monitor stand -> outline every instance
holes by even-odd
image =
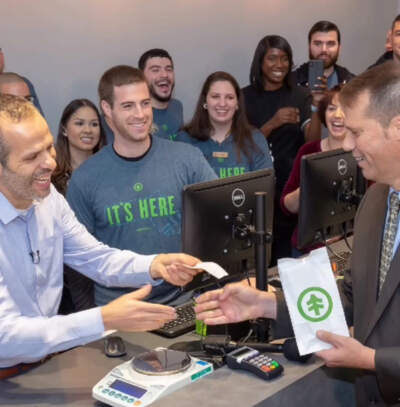
[[[266,231],[265,207],[266,207],[266,192],[256,192],[255,195],[256,199],[255,214],[254,246],[255,250],[256,280],[256,288],[263,291],[268,291],[268,265],[269,263],[267,259],[267,244],[271,243],[272,239],[271,234]],[[264,342],[268,340],[269,323],[268,319],[260,318],[254,322],[253,328],[255,332],[256,340],[259,342]]]

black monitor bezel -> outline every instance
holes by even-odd
[[[339,203],[333,204],[333,192],[335,187],[332,183],[334,178],[338,182],[349,177],[349,173],[353,178],[353,190],[354,194],[362,195],[365,191],[366,182],[351,152],[346,152],[342,149],[336,149],[323,152],[314,153],[303,156],[301,161],[300,180],[300,198],[298,222],[297,248],[302,249],[319,244],[324,244],[326,240],[335,238],[343,234],[345,230],[348,235],[353,231],[355,214],[357,210],[357,205],[353,203]],[[331,174],[327,177],[317,172],[315,167],[321,162],[335,160],[337,172],[334,177],[332,167],[330,168]],[[338,164],[341,159],[345,160],[350,167],[350,171],[340,175]],[[326,212],[325,219],[331,219],[328,221],[322,220],[310,221],[321,215],[322,210]],[[327,203],[325,194],[320,192],[325,190],[323,189],[332,191],[332,193]],[[315,182],[319,177],[321,182]],[[333,165],[324,163],[325,166]],[[329,211],[330,216],[326,215]],[[319,234],[320,238],[316,238]]]
[[[266,232],[272,235],[275,180],[274,169],[262,169],[231,177],[217,179],[215,180],[189,185],[184,187],[182,195],[182,251],[195,256],[200,257],[202,261],[216,261],[224,267],[228,262],[221,261],[220,257],[213,258],[194,252],[188,246],[190,244],[186,238],[188,231],[188,223],[191,215],[188,212],[189,200],[193,198],[194,194],[200,193],[205,190],[209,192],[221,188],[229,188],[234,189],[239,185],[253,180],[257,182],[261,179],[265,179],[266,183],[264,188],[252,192],[267,192],[268,195],[265,212],[266,220]],[[196,289],[197,290],[216,285],[216,280],[212,279],[204,281],[205,276],[201,274],[195,277],[193,281],[184,287],[185,291]],[[218,285],[244,277],[237,268],[236,271],[228,270],[230,275],[218,281]],[[243,249],[248,251],[246,256],[243,251],[243,257],[254,257],[254,246],[248,249]],[[270,259],[271,248],[271,244],[267,243],[267,259]],[[255,196],[253,196],[254,202],[253,206],[255,209]]]

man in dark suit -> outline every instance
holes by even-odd
[[[348,324],[354,327],[354,338],[342,336],[319,330],[317,334],[321,340],[331,343],[333,348],[316,353],[330,366],[354,368],[360,370],[355,383],[358,406],[400,406],[400,251],[398,247],[400,236],[399,220],[400,162],[400,68],[393,63],[388,63],[365,72],[348,83],[341,92],[340,99],[345,114],[348,131],[343,147],[352,153],[366,178],[376,182],[368,191],[357,212],[353,249],[351,273],[346,274],[339,288]],[[274,327],[279,335],[288,335],[291,327],[282,293],[262,292],[239,283],[205,294],[197,299],[198,318],[204,320],[206,324],[217,324],[259,317],[275,319]]]

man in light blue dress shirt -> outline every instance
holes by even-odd
[[[150,293],[152,285],[156,285],[165,280],[176,285],[185,285],[197,273],[184,265],[193,265],[199,260],[183,254],[139,255],[130,251],[113,249],[97,241],[78,221],[65,200],[51,184],[51,176],[56,166],[53,138],[45,121],[33,105],[22,98],[0,94],[0,370],[22,363],[35,362],[49,354],[87,343],[101,338],[105,330],[147,331],[160,327],[167,321],[175,318],[175,311],[171,307],[139,301]],[[114,286],[144,287],[133,293],[127,294],[104,306],[65,316],[57,315],[63,284],[63,262],[102,284]]]

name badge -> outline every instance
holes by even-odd
[[[224,159],[229,157],[229,153],[227,152],[218,152],[216,151],[212,153],[212,156],[215,158],[224,158]]]

